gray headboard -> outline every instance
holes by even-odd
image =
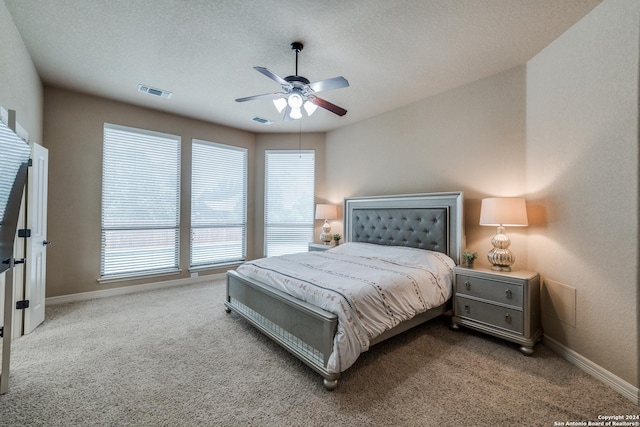
[[[345,225],[344,236],[345,242],[363,242],[383,245],[406,246],[443,252],[451,257],[456,263],[460,263],[464,235],[462,215],[463,192],[451,192],[449,193],[437,193],[385,196],[346,198],[344,208]]]

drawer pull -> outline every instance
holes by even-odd
[[[512,319],[509,313],[508,312],[505,316],[505,319],[506,323],[510,324],[512,323]]]
[[[508,299],[512,299],[512,291],[509,289],[508,288],[505,292],[506,298]]]
[[[470,307],[469,305],[465,305],[464,309],[466,313],[470,313]]]
[[[465,286],[467,291],[469,291],[471,287],[471,283],[469,281],[465,281]]]

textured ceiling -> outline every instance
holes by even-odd
[[[365,119],[524,63],[535,55],[595,7],[601,0],[233,0],[4,0],[45,84],[57,86],[255,132],[297,132],[326,131]],[[351,87],[321,93],[323,98],[348,110],[348,115],[340,117],[321,109],[303,121],[284,122],[268,99],[237,103],[234,98],[279,91],[279,85],[251,68],[262,65],[282,77],[295,74],[295,53],[289,48],[292,41],[303,41],[304,48],[299,57],[299,73],[313,82],[341,75],[349,81]],[[171,100],[137,92],[140,83],[173,92]],[[249,120],[255,115],[276,121],[270,127]]]

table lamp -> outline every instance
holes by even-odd
[[[479,224],[486,226],[497,226],[497,234],[493,237],[491,241],[493,248],[487,255],[489,261],[492,265],[492,270],[501,271],[511,271],[511,266],[515,261],[515,257],[512,252],[508,249],[511,243],[509,238],[505,235],[505,226],[528,226],[528,221],[525,200],[522,198],[487,198],[482,200],[480,218]]]
[[[331,233],[331,227],[328,220],[337,219],[337,206],[329,204],[318,204],[316,206],[315,219],[324,219],[324,223],[322,227],[322,232],[320,235],[320,240],[325,244],[329,244],[332,238]]]

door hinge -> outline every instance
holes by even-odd
[[[33,161],[30,157],[28,160],[28,165],[26,166],[31,167],[33,166]]]
[[[16,302],[16,309],[19,310],[29,308],[29,300],[22,300]]]
[[[29,229],[19,229],[18,232],[18,237],[23,238],[27,238],[31,237],[31,230]]]
[[[0,327],[0,338],[4,337],[3,336],[3,331],[4,327]]]

